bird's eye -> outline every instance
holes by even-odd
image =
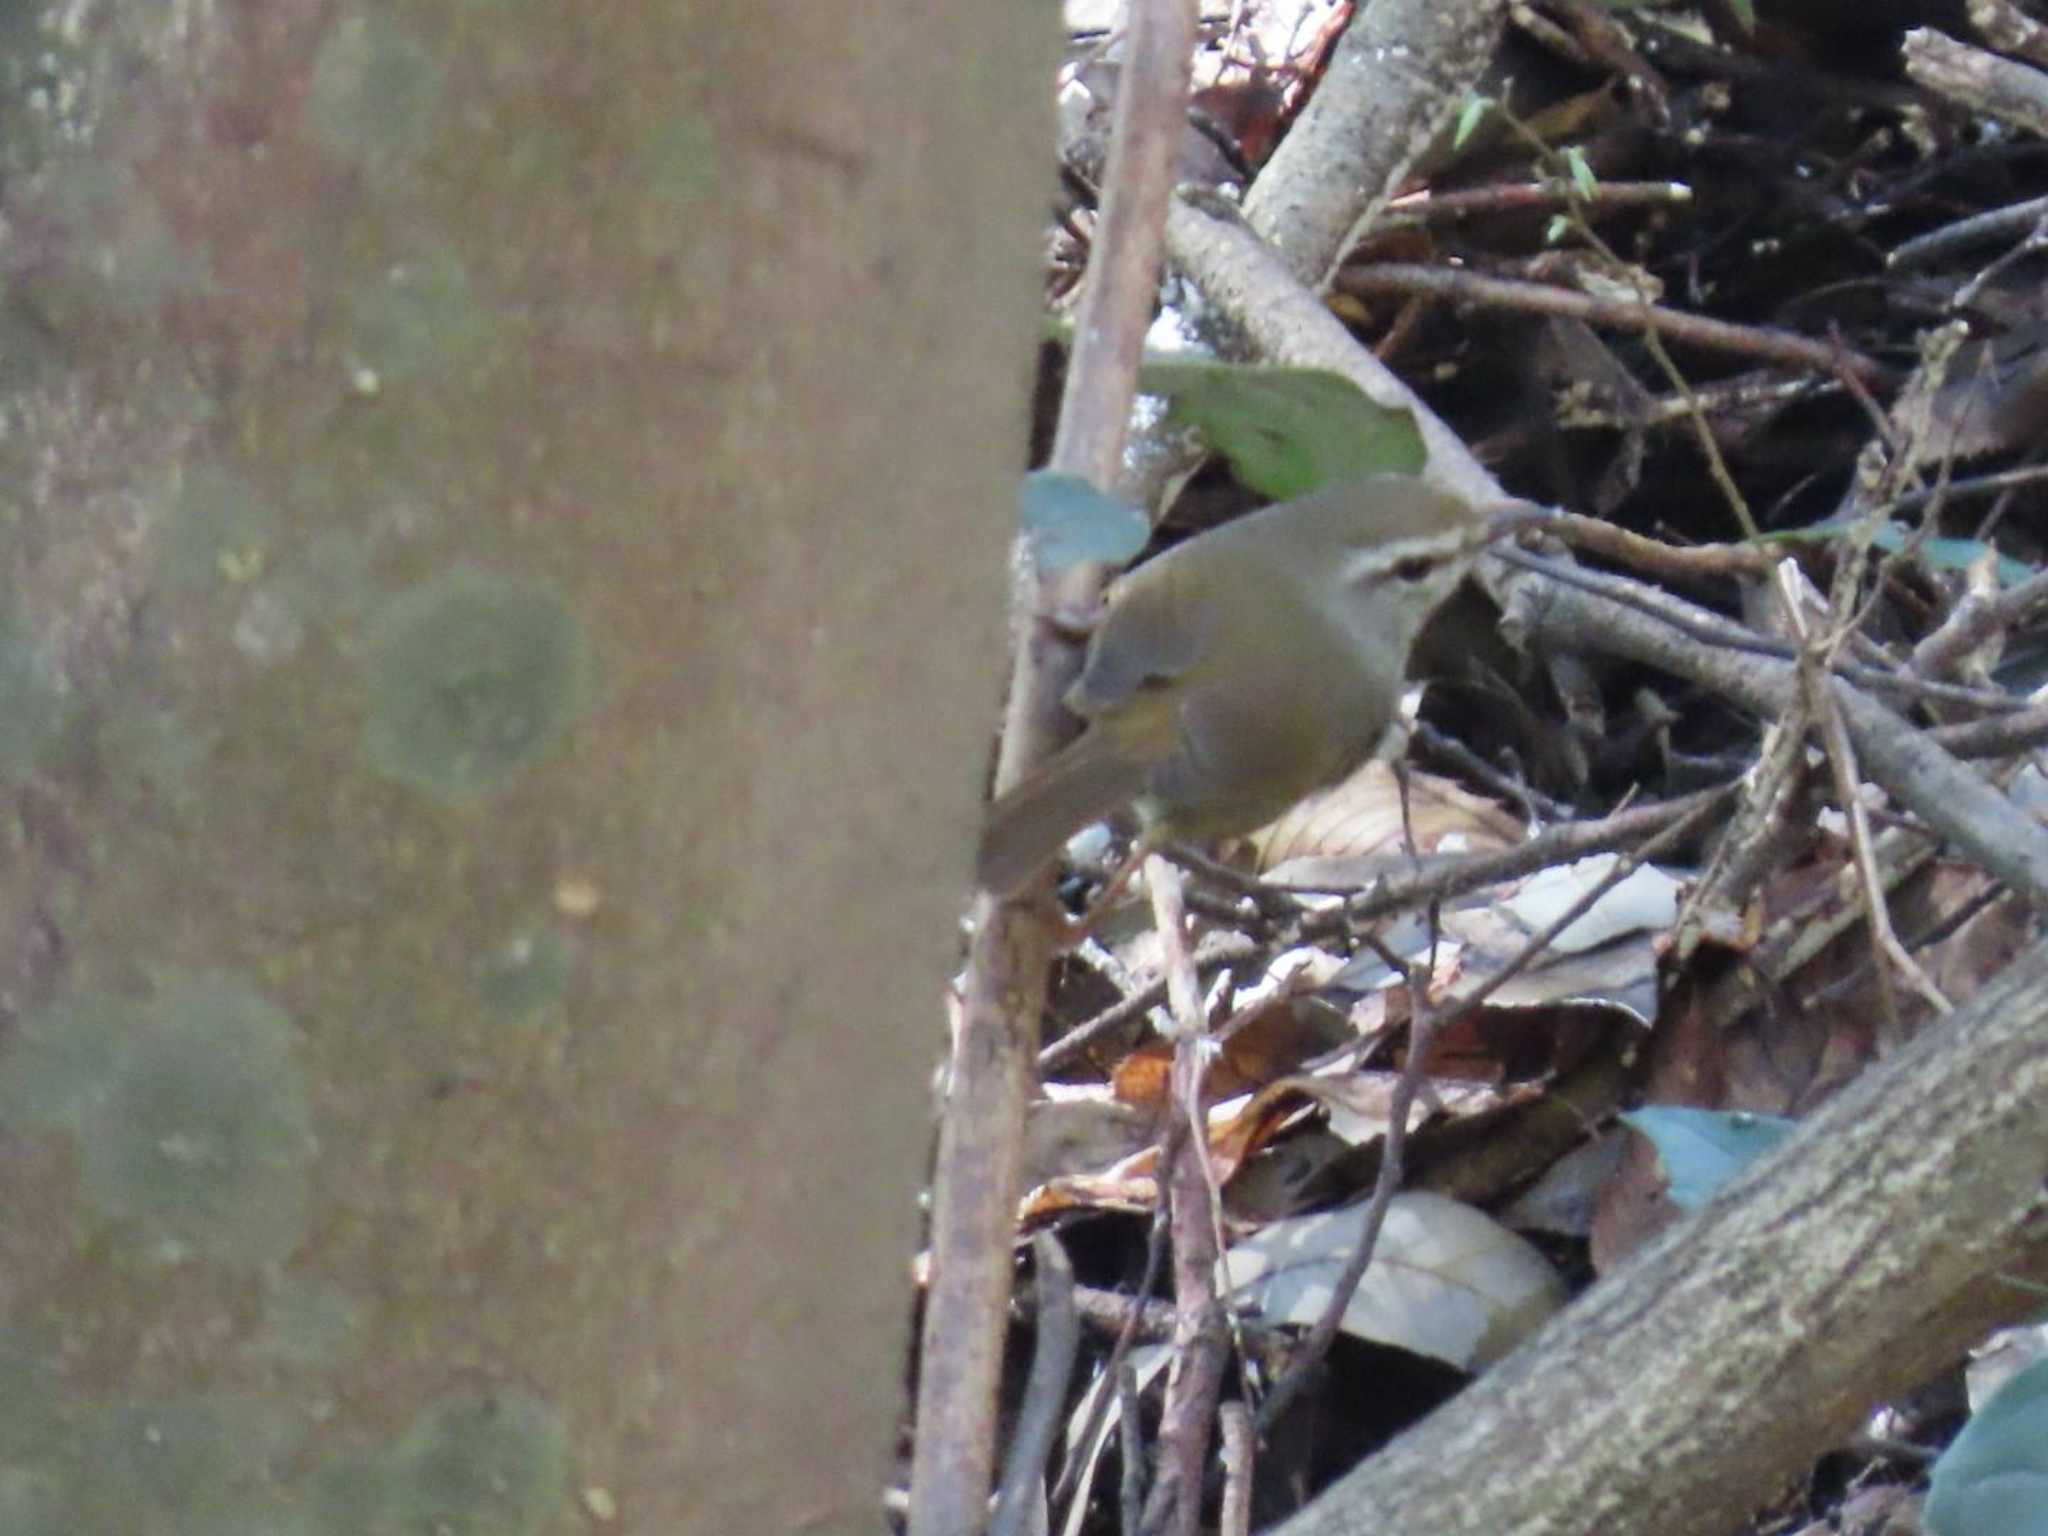
[[[1430,576],[1437,567],[1437,562],[1427,555],[1413,555],[1395,562],[1390,568],[1392,576],[1401,581],[1409,583],[1418,582]]]

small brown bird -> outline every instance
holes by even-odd
[[[1066,705],[1088,723],[1084,734],[990,804],[978,851],[978,879],[985,890],[1007,895],[1057,855],[1069,836],[1125,805],[1134,806],[1146,841],[1201,840],[1250,831],[1356,767],[1374,752],[1394,718],[1412,645],[1429,616],[1454,591],[1489,536],[1487,519],[1470,504],[1410,477],[1388,475],[1341,484],[1256,512],[1196,536],[1129,572],[1112,588]]]

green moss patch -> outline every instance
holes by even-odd
[[[343,14],[324,39],[316,56],[309,108],[314,133],[330,153],[356,164],[415,154],[426,147],[442,88],[439,67],[425,47],[388,17],[367,9]]]
[[[219,1262],[257,1264],[281,1260],[294,1249],[304,1228],[308,1170],[315,1151],[303,1086],[293,1055],[291,1022],[284,1014],[231,977],[174,976],[150,999],[91,994],[66,998],[24,1021],[21,1038],[0,1058],[0,1111],[72,1133],[79,1143],[85,1198],[99,1217],[132,1227],[156,1257],[173,1260],[196,1254]]]
[[[336,1457],[315,1474],[312,1506],[316,1530],[354,1535],[366,1531],[443,1536],[527,1536],[542,1528],[563,1498],[567,1476],[566,1437],[559,1417],[547,1403],[518,1392],[446,1399],[426,1409],[399,1440],[375,1452]]]
[[[546,586],[460,570],[400,594],[387,602],[371,623],[369,654],[370,705],[363,744],[366,759],[377,772],[438,795],[459,796],[494,788],[554,743],[581,701],[584,659],[580,628],[562,601]]]

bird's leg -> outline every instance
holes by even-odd
[[[1034,610],[1034,618],[1062,641],[1076,646],[1085,645],[1100,624],[1107,609],[1107,605],[1100,595],[1083,604],[1055,599],[1041,603]]]
[[[1154,850],[1141,835],[1111,873],[1103,887],[1088,903],[1078,916],[1064,919],[1060,934],[1060,946],[1063,950],[1076,948],[1094,933],[1116,904],[1146,858]]]

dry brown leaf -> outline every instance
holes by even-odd
[[[1168,1102],[1172,1062],[1172,1047],[1155,1041],[1131,1053],[1118,1062],[1111,1074],[1111,1088],[1117,1100],[1126,1105],[1155,1109],[1163,1107]]]
[[[1439,1358],[1463,1370],[1478,1371],[1505,1353],[1564,1305],[1565,1286],[1552,1265],[1534,1247],[1478,1210],[1436,1195],[1409,1191],[1393,1197],[1369,1268],[1343,1312],[1343,1332]],[[1235,1306],[1254,1305],[1267,1322],[1311,1326],[1328,1304],[1334,1282],[1356,1248],[1366,1212],[1360,1205],[1271,1224],[1224,1255]]]
[[[1596,1272],[1602,1274],[1683,1215],[1666,1194],[1667,1181],[1655,1149],[1646,1137],[1631,1135],[1625,1138],[1619,1165],[1599,1193],[1590,1236],[1590,1256]]]
[[[1132,1214],[1148,1214],[1157,1202],[1157,1182],[1149,1160],[1142,1170],[1087,1176],[1074,1176],[1053,1180],[1028,1192],[1020,1206],[1020,1224],[1039,1223],[1058,1215],[1079,1211],[1120,1211]]]
[[[2037,439],[2048,413],[2048,349],[2041,324],[2026,324],[1996,338],[1966,342],[1958,349],[1945,378],[1929,404],[1929,458],[1951,454],[1963,460],[2030,444]]]
[[[1375,863],[1407,855],[1401,792],[1392,768],[1375,759],[1335,786],[1309,797],[1250,838],[1256,870],[1267,873],[1298,860],[1355,864],[1356,883],[1363,883]],[[1471,793],[1453,781],[1433,775],[1409,773],[1408,817],[1418,853],[1499,851],[1519,844],[1524,836],[1520,821],[1493,801]]]

